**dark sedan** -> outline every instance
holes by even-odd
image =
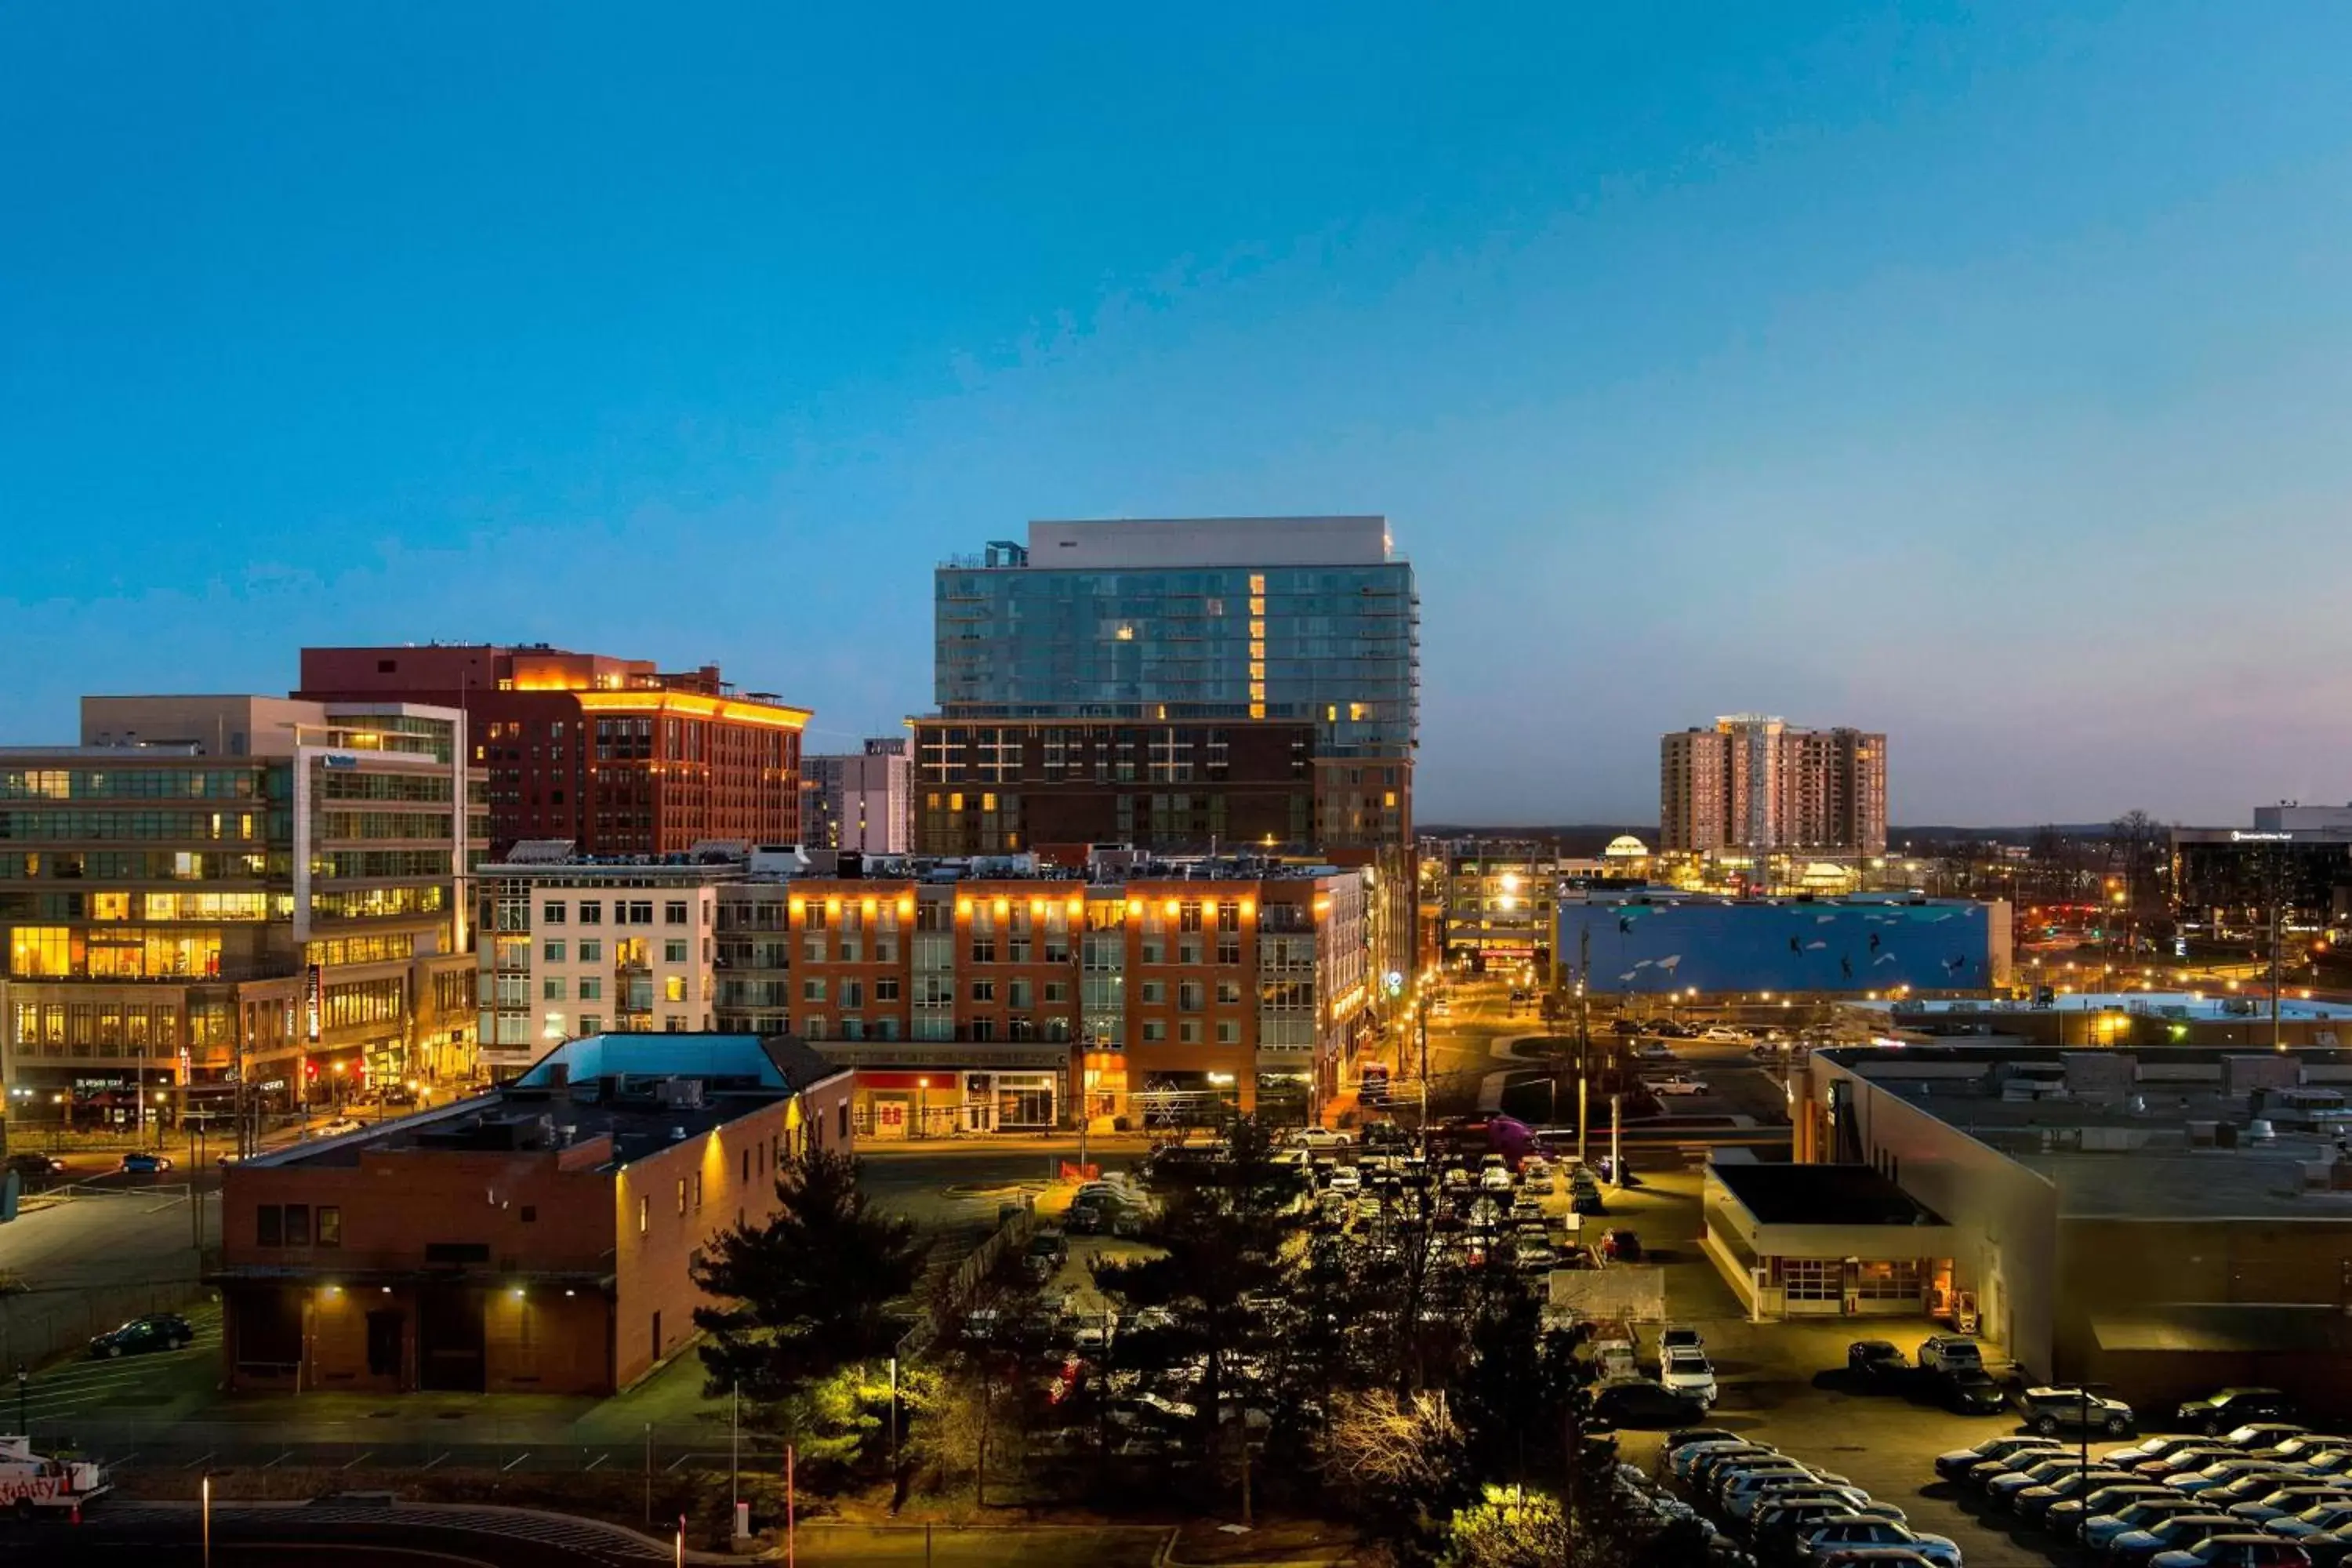
[[[92,1359],[111,1359],[128,1355],[171,1351],[191,1343],[195,1334],[193,1326],[185,1318],[172,1312],[134,1319],[89,1340],[89,1353]]]

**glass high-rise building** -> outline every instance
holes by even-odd
[[[935,574],[935,716],[916,720],[916,849],[944,855],[1029,851],[1081,860],[1086,845],[1116,842],[1177,855],[1241,848],[1370,866],[1391,896],[1374,900],[1374,949],[1383,965],[1411,970],[1412,773],[1417,735],[1418,605],[1411,563],[1394,554],[1381,517],[1035,521],[1025,543],[994,542],[982,555],[944,562]]]
[[[1411,563],[1391,555],[1382,518],[1328,518],[1033,523],[1029,546],[997,542],[982,557],[944,563],[936,576],[935,696],[942,717],[1285,721],[1313,724],[1318,757],[1411,757],[1417,721],[1417,603]]]

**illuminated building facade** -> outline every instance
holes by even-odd
[[[1832,856],[1883,856],[1886,841],[1886,737],[1850,729],[1810,730],[1792,727],[1775,716],[1743,714],[1719,718],[1713,729],[1666,733],[1661,742],[1661,849],[1668,854],[1790,851]]]
[[[1418,715],[1418,602],[1411,563],[1393,554],[1381,517],[1034,521],[1025,543],[992,542],[981,556],[943,563],[935,574],[935,715],[916,721],[916,849],[933,854],[1034,852],[1068,861],[1091,843],[1119,842],[1162,853],[1213,853],[1244,846],[1373,868],[1372,942],[1380,967],[1412,972],[1413,910],[1412,795]]]
[[[663,673],[651,662],[536,647],[430,646],[302,649],[300,698],[417,700],[462,709],[471,720],[476,752],[488,777],[492,846],[499,854],[523,839],[571,839],[584,855],[675,854],[709,839],[782,844],[799,840],[801,741],[810,711],[783,704],[769,692],[739,693],[712,665],[684,673]]]
[[[313,1100],[345,1098],[394,1084],[466,1082],[474,1073],[475,991],[470,876],[483,847],[483,775],[467,763],[465,716],[457,710],[405,702],[316,703],[263,697],[88,697],[78,746],[0,749],[0,922],[7,947],[6,1002],[0,1011],[0,1066],[13,1118],[83,1125],[229,1118],[232,1105],[290,1107],[306,1088]]]

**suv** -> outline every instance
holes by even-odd
[[[2265,1387],[2232,1387],[2221,1389],[2205,1398],[2182,1404],[2176,1411],[2175,1423],[2184,1428],[2216,1435],[2249,1422],[2289,1420],[2294,1413],[2294,1404],[2282,1391]]]
[[[1909,1549],[1943,1568],[1961,1568],[1961,1554],[1957,1543],[1946,1537],[1921,1533],[1902,1523],[1875,1517],[1831,1520],[1801,1539],[1807,1559],[1816,1559],[1830,1552],[1855,1547],[1891,1547]]]
[[[1946,1408],[1958,1415],[1981,1415],[2000,1414],[2008,1408],[2008,1398],[2001,1385],[1981,1369],[1964,1369],[1936,1373],[1932,1381],[1938,1396]]]
[[[1717,1388],[1714,1371],[1703,1350],[1696,1345],[1668,1347],[1662,1352],[1659,1381],[1664,1386],[1696,1399],[1704,1405],[1712,1405],[1717,1396]]]
[[[1982,1371],[1983,1362],[1981,1348],[1978,1341],[1969,1335],[1938,1335],[1929,1336],[1920,1346],[1916,1357],[1918,1367],[1927,1371],[1956,1371],[1964,1368]]]
[[[2274,1536],[2257,1533],[2232,1533],[2211,1536],[2188,1549],[2161,1551],[2151,1561],[2152,1568],[2309,1568],[2311,1558],[2300,1544]]]
[[[2006,1465],[2025,1455],[2046,1456],[2062,1451],[2061,1444],[2043,1436],[2003,1436],[1986,1439],[1971,1447],[1942,1453],[1934,1461],[1935,1471],[1941,1479],[1958,1481],[1965,1479],[1979,1465]]]
[[[1847,1350],[1847,1372],[1869,1388],[1879,1389],[1898,1385],[1906,1380],[1912,1368],[1903,1352],[1890,1342],[1880,1340],[1852,1342]]]
[[[2127,1405],[2100,1396],[2085,1389],[2059,1386],[2043,1386],[2026,1389],[2018,1396],[2017,1406],[2025,1425],[2040,1434],[2053,1435],[2063,1429],[2103,1432],[2111,1436],[2124,1436],[2131,1428],[2135,1415]]]

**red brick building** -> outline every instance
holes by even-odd
[[[690,1256],[723,1228],[772,1213],[778,1164],[808,1146],[851,1147],[851,1077],[793,1041],[740,1035],[590,1036],[558,1048],[518,1082],[493,1094],[342,1137],[273,1151],[229,1169],[223,1192],[224,1361],[233,1389],[605,1394],[628,1385],[688,1343],[700,1296],[687,1272]]]
[[[709,838],[785,844],[799,839],[801,735],[811,711],[783,704],[768,692],[739,693],[712,665],[685,673],[661,673],[652,662],[537,647],[426,645],[302,649],[299,698],[341,700],[399,699],[463,709],[468,715],[478,762],[488,771],[491,853],[502,854],[521,838],[570,839],[588,854],[671,854]]]
[[[990,864],[936,863],[918,876],[795,879],[785,887],[791,1032],[859,1071],[858,1115],[876,1137],[1064,1126],[1080,1102],[1089,1114],[1174,1123],[1213,1120],[1218,1107],[1292,1121],[1316,1119],[1352,1081],[1374,1000],[1366,932],[1369,888],[1361,872],[1204,863],[1068,874],[1009,857]]]

